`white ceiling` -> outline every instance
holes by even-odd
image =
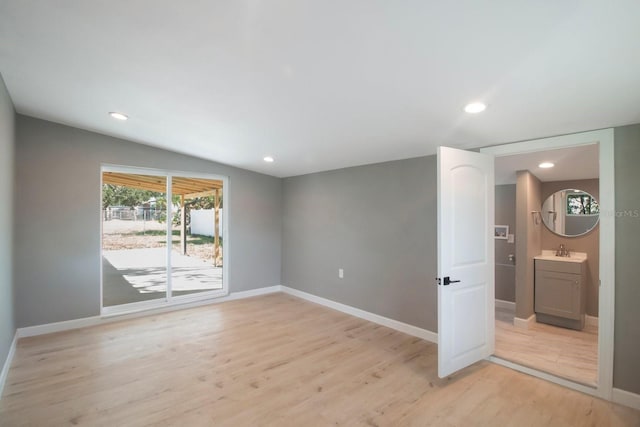
[[[255,0],[134,0],[93,1],[79,0],[0,0],[0,69],[16,107],[22,113],[278,176],[286,176],[435,153],[436,145],[468,148],[640,122],[640,1],[635,0],[479,1],[297,0],[264,2]],[[484,100],[490,107],[483,113],[472,117],[461,110],[471,100]],[[128,122],[113,121],[106,113],[117,110],[131,116]],[[276,158],[270,165],[261,160],[268,153]]]
[[[510,184],[516,184],[516,171],[528,170],[543,182],[588,179],[599,178],[599,148],[597,144],[584,146],[536,152],[495,158],[495,185]],[[543,162],[549,162],[554,163],[554,167],[546,169],[537,166]]]

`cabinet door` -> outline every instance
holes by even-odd
[[[581,275],[562,273],[540,270],[536,270],[535,295],[535,312],[542,313],[572,319],[580,319],[581,313]]]

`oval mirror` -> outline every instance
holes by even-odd
[[[541,213],[542,219],[546,227],[554,233],[566,237],[572,237],[584,235],[593,229],[597,224],[599,220],[599,204],[595,197],[584,191],[576,189],[564,189],[556,192],[547,198],[542,205]]]

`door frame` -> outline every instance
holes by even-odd
[[[598,382],[595,388],[571,381],[545,372],[529,368],[491,355],[489,360],[522,372],[592,395],[612,401],[613,383],[614,323],[615,305],[615,181],[614,158],[614,128],[598,130],[482,148],[480,152],[498,157],[564,148],[599,144],[599,201],[601,212],[600,216],[599,257],[600,278],[598,324]]]
[[[102,163],[100,169],[99,214],[100,221],[99,225],[100,235],[99,243],[100,263],[100,317],[108,317],[173,306],[227,296],[229,292],[229,209],[229,176],[213,174],[129,166]],[[222,239],[223,243],[222,250],[223,261],[222,270],[222,289],[199,292],[188,295],[172,296],[171,277],[171,255],[172,247],[171,222],[167,220],[167,252],[166,256],[167,280],[167,290],[164,297],[158,298],[153,300],[129,303],[110,307],[104,307],[103,294],[102,235],[102,196],[103,172],[115,172],[166,177],[167,200],[171,200],[172,177],[191,177],[195,178],[219,180],[223,181],[222,198],[225,202],[224,214],[222,218]],[[172,218],[172,203],[167,203],[167,218]]]

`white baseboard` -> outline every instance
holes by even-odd
[[[35,336],[58,332],[93,326],[105,322],[105,323],[109,321],[109,319],[104,319],[99,316],[90,317],[58,322],[40,325],[36,325],[17,329],[17,334],[18,338],[22,338]]]
[[[8,374],[15,352],[18,338],[17,332],[16,332],[13,339],[8,353],[1,372],[0,373],[0,399],[2,398],[4,387]]]
[[[372,313],[347,305],[284,286],[281,287],[282,292],[322,305],[365,320],[417,337],[433,343],[437,343],[437,333],[392,319]]]
[[[616,403],[630,407],[635,409],[640,410],[640,395],[619,389],[613,388],[612,393],[612,401]]]
[[[279,284],[274,286],[266,287],[245,291],[238,292],[234,292],[225,297],[216,299],[216,302],[221,302],[234,300],[247,298],[251,297],[264,295],[272,293],[281,292],[282,288]]]
[[[525,329],[529,329],[536,321],[536,316],[534,312],[529,318],[525,319],[514,317],[514,326],[518,328]]]
[[[280,285],[261,288],[251,290],[231,293],[225,296],[212,299],[208,299],[183,303],[128,312],[116,313],[100,316],[96,316],[46,324],[20,328],[16,332],[18,338],[28,337],[70,330],[124,320],[157,314],[207,305],[273,293],[281,291]]]
[[[599,323],[599,318],[594,316],[586,315],[585,316],[585,326],[593,326],[598,327]]]
[[[506,309],[511,310],[515,312],[515,302],[508,301],[497,299],[495,301],[495,307],[498,308]]]

